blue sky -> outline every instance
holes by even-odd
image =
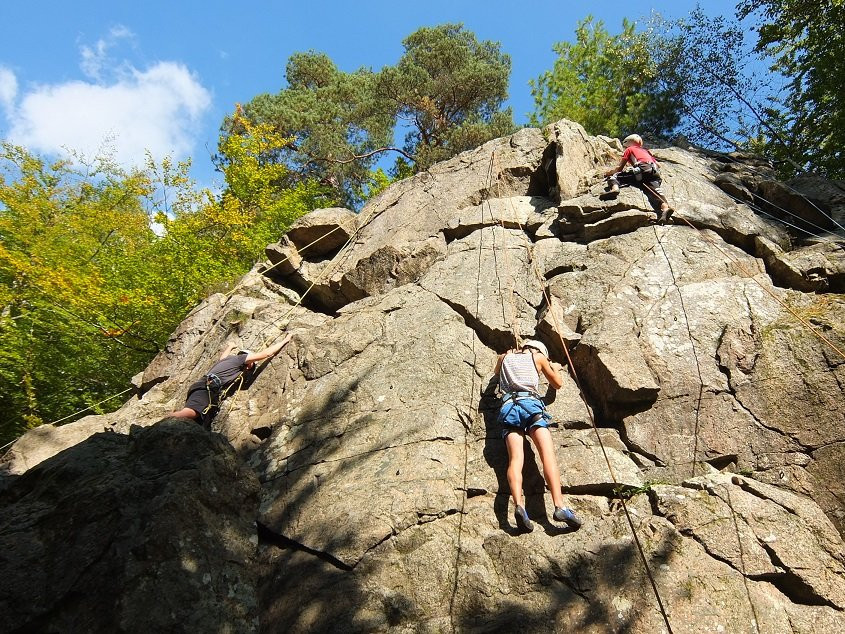
[[[219,184],[208,155],[215,149],[220,121],[239,103],[263,92],[275,92],[284,86],[284,67],[290,54],[311,49],[326,52],[342,70],[351,71],[363,66],[377,69],[396,62],[402,53],[401,40],[419,27],[461,21],[481,39],[497,40],[513,60],[509,102],[518,123],[524,123],[533,107],[528,82],[552,66],[554,42],[573,39],[576,22],[591,13],[613,32],[620,30],[622,18],[646,19],[653,10],[667,17],[684,17],[697,2],[681,0],[648,3],[619,1],[571,2],[429,0],[425,2],[259,1],[226,2],[210,1],[46,1],[38,2],[3,2],[0,8],[0,136],[43,155],[56,156],[69,147],[90,157],[107,146],[122,164],[142,163],[145,150],[157,157],[194,158],[193,175],[201,185]],[[700,3],[709,15],[734,14],[735,2],[720,0]]]

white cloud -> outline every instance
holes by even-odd
[[[111,83],[76,81],[58,84],[37,86],[21,95],[16,108],[7,114],[10,125],[9,137],[15,142],[37,152],[62,154],[66,148],[78,151],[89,157],[95,156],[105,141],[114,147],[114,159],[125,165],[138,165],[143,161],[145,149],[158,159],[166,155],[182,158],[192,152],[197,128],[203,115],[211,103],[210,94],[183,64],[172,62],[159,62],[143,72],[123,64],[116,78]],[[92,52],[92,61],[98,53]]]
[[[85,75],[96,80],[101,80],[103,71],[109,66],[110,59],[108,54],[110,49],[114,48],[121,40],[127,39],[132,40],[135,36],[129,29],[119,24],[111,29],[107,37],[99,40],[93,47],[85,45],[80,45],[80,51],[81,59],[80,66]]]
[[[13,108],[18,89],[16,76],[12,71],[4,67],[0,66],[0,104],[7,112],[11,112]]]

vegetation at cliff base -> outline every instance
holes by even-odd
[[[0,441],[5,442],[26,429],[67,416],[128,388],[129,378],[147,365],[190,309],[213,289],[234,281],[250,268],[268,242],[275,241],[298,216],[331,200],[320,186],[304,181],[280,189],[274,184],[285,176],[283,168],[263,158],[286,142],[265,128],[245,122],[237,135],[229,135],[222,146],[228,157],[224,174],[228,186],[220,198],[196,188],[187,175],[189,164],[147,160],[146,168],[127,170],[101,157],[87,165],[67,160],[52,163],[8,142],[0,146],[0,427]],[[92,410],[111,410],[125,398]]]

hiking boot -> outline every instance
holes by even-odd
[[[567,508],[556,507],[553,516],[556,521],[565,523],[571,530],[576,530],[582,526],[582,522],[577,517],[571,509]]]
[[[659,224],[664,225],[668,223],[671,217],[674,212],[674,209],[670,207],[666,207],[668,208],[662,212],[658,220]]]
[[[514,517],[517,525],[523,532],[529,533],[533,531],[533,525],[524,507],[517,505],[516,508]]]
[[[610,183],[606,190],[599,195],[600,200],[608,200],[615,199],[619,194],[620,189],[618,183]]]

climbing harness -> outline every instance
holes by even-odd
[[[637,163],[631,168],[630,172],[634,174],[635,178],[638,182],[642,182],[647,178],[649,182],[659,177],[659,171],[654,163]]]
[[[539,395],[533,392],[506,392],[501,395],[502,404],[497,420],[498,424],[502,424],[510,412],[516,407],[529,416],[528,420],[524,426],[525,429],[529,429],[538,422],[544,420],[548,423],[552,421],[552,417],[548,412],[545,403]],[[533,414],[520,402],[527,399],[537,400],[543,411]]]
[[[209,404],[200,415],[204,417],[211,411],[216,409],[218,413],[222,410],[223,403],[233,391],[236,396],[242,390],[245,377],[247,370],[243,369],[236,377],[236,378],[223,389],[221,380],[217,375],[210,373],[205,377],[206,381],[205,384],[209,399]],[[215,394],[217,397],[216,404],[214,398]],[[234,397],[232,400],[232,406],[234,406]],[[238,386],[233,390],[231,389],[236,385]]]

